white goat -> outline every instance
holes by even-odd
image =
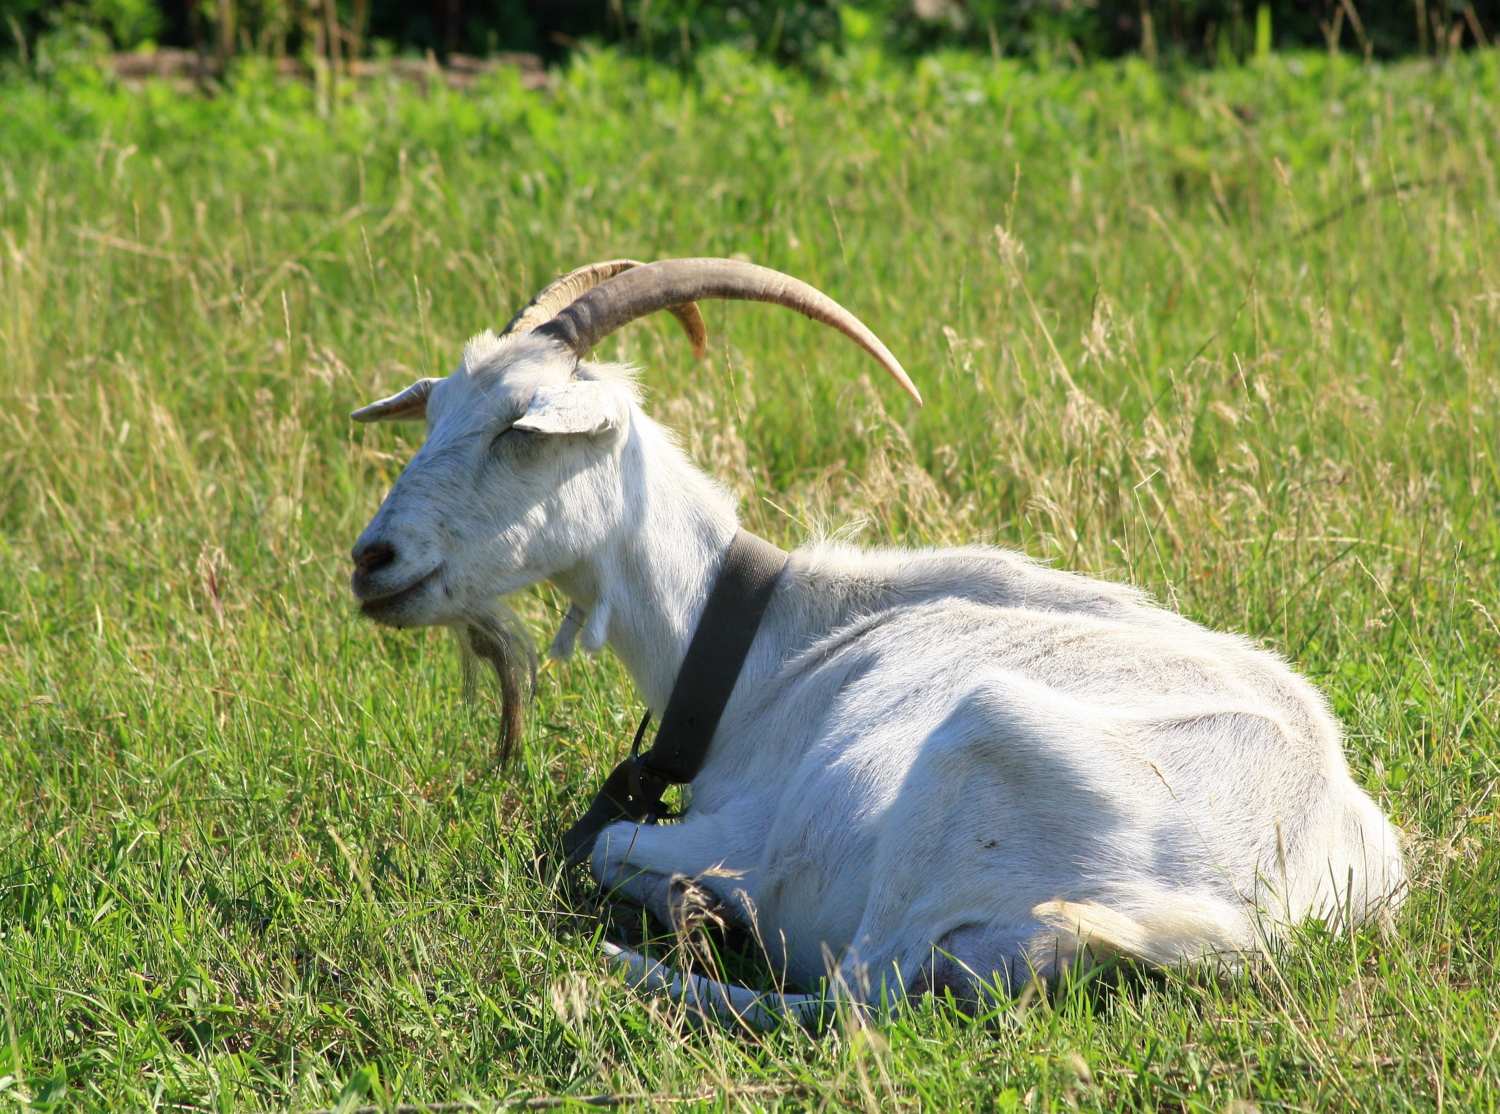
[[[1089,953],[1121,954],[1164,965],[1216,957],[1232,962],[1309,915],[1355,922],[1400,899],[1404,871],[1396,832],[1347,772],[1338,728],[1318,692],[1273,655],[1154,606],[1137,590],[1049,568],[1009,551],[987,548],[868,551],[821,544],[797,550],[780,578],[680,823],[605,827],[590,860],[599,881],[670,921],[686,878],[755,932],[788,980],[806,987],[827,976],[856,999],[940,989],[974,1002],[988,986],[1012,989]],[[551,652],[615,650],[659,718],[737,525],[734,503],[642,409],[629,370],[582,360],[600,338],[643,313],[672,308],[702,354],[696,298],[737,297],[782,303],[850,334],[915,394],[896,360],[846,311],[795,279],[732,260],[678,260],[637,267],[626,260],[579,270],[545,290],[499,337],[487,331],[468,343],[457,371],[355,412],[358,420],[427,418],[429,434],[355,546],[353,589],[368,616],[393,626],[455,625],[509,677],[509,704],[519,700],[517,635],[493,611],[495,599],[547,579],[574,601]],[[821,1005],[818,995],[765,995],[694,978],[685,982],[629,953],[615,953],[635,978],[695,997],[701,1007],[761,1022]]]

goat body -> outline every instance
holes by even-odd
[[[1389,824],[1347,773],[1336,725],[1315,690],[1270,654],[1155,607],[1129,589],[1046,568],[1012,553],[984,548],[898,553],[816,545],[794,552],[679,825],[607,827],[597,842],[592,865],[600,880],[647,905],[662,906],[661,878],[682,874],[717,892],[756,933],[793,982],[810,983],[826,973],[829,948],[840,957],[839,983],[949,987],[966,999],[995,976],[1010,987],[1072,959],[1082,941],[1162,963],[1255,952],[1267,931],[1312,914],[1363,919],[1371,900],[1390,894],[1402,875],[1397,842]]]

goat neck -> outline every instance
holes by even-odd
[[[585,613],[580,641],[589,653],[608,643],[629,671],[655,717],[661,716],[715,579],[738,527],[732,500],[720,486],[696,468],[666,432],[636,409],[621,457],[621,511],[616,529],[586,559],[550,579]]]

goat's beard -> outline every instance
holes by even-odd
[[[502,768],[509,762],[522,736],[525,710],[534,692],[537,672],[537,654],[529,633],[513,610],[503,603],[496,601],[485,605],[469,605],[452,626],[460,648],[466,698],[472,699],[478,683],[478,662],[482,660],[490,666],[498,683],[500,699],[500,723],[495,752],[495,765]]]

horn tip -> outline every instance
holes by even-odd
[[[915,402],[919,408],[924,407],[924,401],[919,391],[909,376],[892,357],[889,362],[881,360],[898,384]]]

